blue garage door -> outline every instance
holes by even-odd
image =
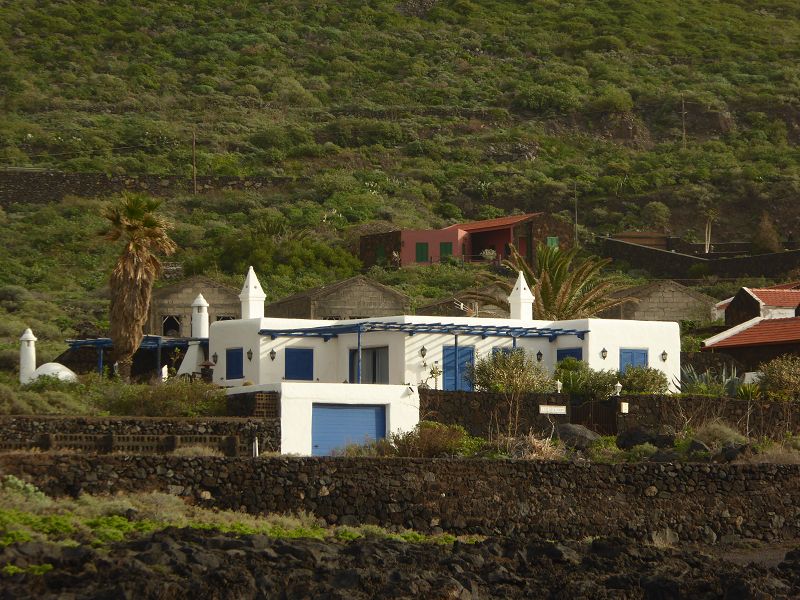
[[[640,367],[648,367],[648,350],[630,349],[620,349],[620,371],[624,373],[629,366]]]
[[[334,449],[342,448],[349,444],[362,444],[369,440],[375,440],[385,437],[386,427],[385,405],[351,405],[329,404],[314,404],[312,408],[312,456],[326,456],[331,454]]]
[[[582,348],[564,348],[557,350],[557,361],[560,361],[564,359],[569,357],[574,358],[578,360],[582,360]]]
[[[456,354],[456,346],[443,346],[443,389],[447,391],[461,390],[466,391],[472,391],[473,388],[471,383],[466,377],[469,368],[474,362],[474,346],[458,346],[458,362],[455,358]],[[457,366],[458,375],[456,377],[456,364]]]
[[[313,381],[313,349],[286,348],[285,353],[285,379],[291,381]]]

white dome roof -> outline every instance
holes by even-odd
[[[67,367],[59,363],[50,362],[40,365],[34,372],[31,377],[30,381],[34,381],[40,377],[46,376],[55,377],[63,381],[73,382],[78,380],[77,374]]]

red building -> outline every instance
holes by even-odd
[[[498,260],[509,256],[509,248],[512,243],[529,262],[534,262],[536,245],[540,243],[552,246],[569,247],[573,242],[572,225],[543,213],[531,213],[468,223],[457,224],[438,230],[398,230],[385,233],[364,235],[360,239],[360,257],[365,266],[377,264],[394,264],[400,266],[440,262],[451,257],[466,261],[486,261],[487,251],[493,251]]]

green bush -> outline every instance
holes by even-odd
[[[590,368],[586,362],[570,357],[558,362],[553,378],[561,381],[563,385],[562,392],[573,395],[584,396],[591,396],[598,399],[609,398],[614,392],[615,385],[619,379],[619,372],[611,370],[595,370]]]
[[[479,454],[486,446],[485,440],[469,435],[463,427],[456,425],[449,425],[428,421],[421,421],[412,431],[391,433],[387,438],[368,442],[364,444],[352,444],[334,451],[334,455],[353,457],[365,456],[378,457],[416,457],[420,458],[469,457]]]
[[[553,379],[528,353],[521,349],[493,352],[484,357],[480,358],[472,365],[468,369],[466,376],[477,391],[496,393],[547,393],[555,391],[555,383]]]
[[[800,356],[792,355],[784,355],[760,365],[761,377],[759,381],[767,397],[781,401],[792,400],[800,397]]]
[[[661,371],[654,368],[642,366],[634,367],[630,365],[620,377],[619,381],[624,392],[632,394],[664,394],[668,392],[669,383],[665,374]]]

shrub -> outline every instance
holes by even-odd
[[[505,424],[504,436],[515,437],[518,431],[522,398],[526,393],[543,393],[555,391],[555,382],[524,350],[516,349],[515,350],[494,352],[487,357],[479,359],[468,370],[466,376],[477,390],[496,393],[503,397],[502,404],[495,406],[494,413],[491,417],[495,422]]]
[[[172,455],[183,457],[222,457],[226,456],[219,449],[208,446],[200,445],[192,445],[190,446],[185,446],[177,448],[172,452]]]
[[[771,253],[781,252],[783,249],[779,235],[772,221],[767,213],[763,212],[759,223],[751,241],[751,249],[754,254]]]
[[[449,425],[428,421],[421,421],[412,431],[392,433],[387,439],[373,440],[363,444],[351,444],[335,451],[333,455],[352,457],[368,456],[373,457],[406,457],[435,458],[459,456],[465,457],[474,456],[484,448],[486,440],[470,436],[463,427],[456,425]]]
[[[636,367],[628,367],[619,380],[625,392],[633,394],[665,394],[668,390],[668,380],[666,376],[662,371],[650,367],[638,366]]]
[[[702,425],[702,426],[695,430],[692,437],[704,443],[711,448],[719,448],[729,443],[745,443],[749,440],[733,427],[721,421],[712,421]]]
[[[570,357],[558,362],[554,377],[562,382],[563,386],[562,391],[567,394],[591,396],[598,399],[604,399],[612,395],[619,376],[618,371],[606,370],[593,370],[585,362]]]
[[[790,355],[781,356],[761,365],[759,369],[761,373],[760,383],[764,391],[769,398],[783,401],[794,399],[800,391],[800,356]]]
[[[658,451],[657,447],[650,443],[645,443],[634,446],[626,452],[626,457],[629,462],[639,462],[646,461]]]

